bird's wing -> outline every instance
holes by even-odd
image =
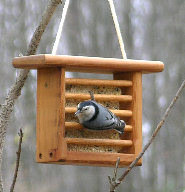
[[[98,103],[95,104],[99,105],[99,111],[100,115],[99,115],[97,120],[93,123],[93,127],[96,129],[102,129],[100,130],[107,129],[111,129],[115,128],[116,123],[117,121],[117,117],[109,110],[102,105]]]

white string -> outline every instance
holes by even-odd
[[[62,16],[58,30],[56,38],[53,46],[52,53],[53,55],[57,55],[56,54],[58,47],[62,32],[63,27],[67,12],[69,5],[69,1],[71,0],[66,0],[63,8]]]
[[[112,16],[116,31],[120,47],[123,59],[127,59],[127,56],[125,50],[123,41],[118,20],[115,9],[114,5],[113,0],[108,0],[109,3]],[[59,26],[56,38],[53,46],[52,53],[53,55],[57,55],[56,54],[58,47],[62,32],[63,27],[65,20],[67,12],[69,5],[69,1],[71,0],[66,0],[63,8],[62,16]]]
[[[122,55],[123,59],[127,59],[127,56],[125,50],[123,41],[121,33],[120,28],[117,17],[114,5],[113,0],[108,0],[110,7],[113,20],[117,34],[118,39]]]

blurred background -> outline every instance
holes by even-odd
[[[185,0],[116,0],[115,5],[118,16],[128,58],[136,59],[157,60],[162,60],[165,64],[165,72],[143,76],[143,145],[146,143],[178,88],[185,77]],[[15,165],[16,153],[19,138],[17,134],[20,127],[22,127],[24,132],[24,137],[22,149],[20,168],[16,185],[15,191],[44,192],[92,192],[109,191],[108,175],[112,174],[113,168],[108,168],[53,165],[37,164],[35,161],[36,99],[36,71],[32,71],[22,91],[22,94],[17,101],[8,129],[4,153],[3,167],[4,183],[6,191],[8,191],[12,180]],[[155,141],[143,157],[143,166],[135,168],[119,188],[118,191],[141,192],[183,192],[185,189],[185,91],[169,116],[165,125],[160,132]],[[108,1],[104,0],[71,0],[58,51],[59,54],[111,57],[121,58],[121,54],[111,15],[109,8]],[[28,44],[35,29],[41,19],[42,14],[49,0],[31,0],[27,1],[21,0],[0,0],[0,55],[1,59],[0,66],[0,103],[3,103],[8,90],[15,80],[17,72],[11,65],[11,59],[21,53],[24,55],[27,49]],[[62,4],[57,9],[43,36],[37,53],[51,53],[62,12]],[[73,75],[80,76],[80,74],[71,74]]]

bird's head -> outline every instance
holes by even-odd
[[[86,102],[82,102],[78,104],[76,114],[75,112],[75,116],[77,116],[79,120],[80,123],[84,123],[82,122],[87,121],[89,120],[94,116],[95,112],[95,106],[94,106],[95,104],[93,102],[89,101],[84,101]]]

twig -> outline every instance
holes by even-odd
[[[24,69],[26,70],[21,70],[14,84],[10,88],[3,105],[2,104],[0,115],[0,169],[1,171],[2,161],[2,154],[4,146],[4,142],[6,134],[7,128],[11,113],[13,111],[14,107],[15,100],[20,96],[22,88],[28,76],[29,70]],[[61,3],[61,0],[50,0],[46,10],[45,11],[40,22],[33,35],[31,40],[27,52],[26,50],[26,55],[33,55],[35,54],[39,44],[42,36],[52,16],[55,11],[56,7]],[[2,192],[3,190],[2,177],[2,173],[0,170],[0,191]]]
[[[94,94],[92,91],[89,91],[89,92],[91,99],[91,100],[95,101]]]
[[[15,153],[17,154],[16,165],[13,179],[12,184],[10,190],[10,192],[13,192],[15,185],[18,173],[19,165],[20,162],[21,148],[22,143],[23,135],[22,129],[20,129],[20,132],[18,134],[20,138],[19,137],[19,142],[18,151]]]
[[[142,157],[153,141],[161,128],[164,124],[171,110],[175,104],[177,100],[182,92],[182,91],[185,86],[185,80],[184,80],[170,104],[166,110],[161,120],[154,131],[151,137],[147,143],[144,147],[142,151],[137,157],[129,166],[125,171],[120,177],[116,183],[110,185],[110,191],[112,192],[116,191],[115,190],[129,173],[137,163]]]
[[[110,192],[114,192],[115,191],[115,187],[114,189],[115,184],[121,182],[117,180],[117,172],[119,165],[120,161],[120,157],[118,157],[114,171],[114,176],[112,179],[109,175],[108,177],[110,185]]]
[[[114,170],[114,182],[116,180],[117,176],[117,172],[119,165],[120,161],[120,157],[118,157],[116,164],[116,166]]]

